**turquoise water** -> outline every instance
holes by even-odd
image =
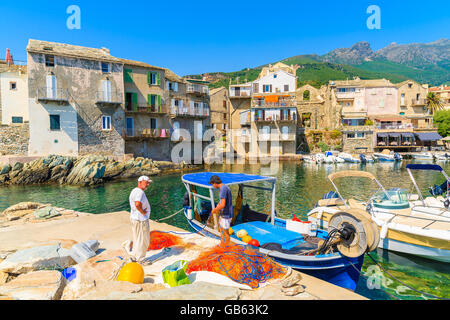
[[[411,182],[405,167],[407,161],[400,164],[380,163],[363,165],[357,164],[328,164],[316,165],[305,163],[293,163],[283,162],[277,167],[272,167],[273,175],[277,177],[276,201],[277,214],[284,218],[290,218],[295,214],[299,216],[305,215],[324,194],[334,188],[326,177],[331,173],[343,170],[364,170],[373,173],[385,188],[398,187],[413,191]],[[129,210],[128,197],[130,192],[136,185],[136,181],[133,179],[114,182],[94,187],[81,187],[53,185],[0,187],[0,210],[22,201],[34,201],[85,212],[98,213]],[[410,256],[379,250],[371,255],[393,275],[407,284],[422,291],[443,297],[450,297],[450,265]],[[378,271],[376,266],[370,258],[366,257],[364,261],[363,274],[358,284],[357,292],[371,299],[424,299],[421,295],[406,289],[403,285]],[[183,196],[186,190],[180,179],[181,174],[151,177],[154,182],[146,192],[152,207],[152,220],[166,217],[180,209],[183,204]],[[355,198],[365,200],[377,190],[376,185],[362,179],[350,178],[343,178],[341,182],[337,180],[338,186],[344,197],[351,195]],[[271,200],[264,191],[249,189],[243,194],[250,207],[258,211],[270,212]],[[267,174],[271,166],[255,165],[218,165],[211,167],[209,171],[243,172],[253,174]],[[441,184],[445,179],[437,172],[418,172],[413,174],[424,194],[428,194],[427,188],[435,184]],[[189,231],[189,226],[181,213],[164,221]],[[447,172],[450,172],[450,164],[441,164]],[[233,187],[233,197],[237,190]]]

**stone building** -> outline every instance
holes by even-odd
[[[218,130],[222,133],[225,133],[228,128],[228,124],[229,104],[230,104],[228,95],[228,91],[224,86],[219,88],[213,89],[210,92],[211,125],[214,130]]]
[[[68,155],[101,154],[119,156],[124,155],[125,145],[122,134],[125,130],[123,63],[120,59],[112,56],[107,48],[98,49],[30,39],[27,47],[28,81],[30,128],[29,156],[33,156],[53,154]]]
[[[147,64],[143,62],[121,59],[124,64],[124,88],[125,110],[125,131],[123,134],[125,141],[125,153],[143,157],[151,158],[155,160],[170,160],[170,133],[171,131],[168,105],[169,101],[166,89],[165,69]]]

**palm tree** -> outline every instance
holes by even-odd
[[[429,92],[427,96],[426,107],[429,111],[432,115],[433,114],[438,111],[444,109],[442,100],[433,92]]]

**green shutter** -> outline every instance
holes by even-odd
[[[147,80],[148,84],[151,84],[151,72],[147,72]]]
[[[157,95],[157,108],[160,113],[161,111],[161,96],[159,95]]]
[[[137,111],[137,107],[138,107],[137,103],[138,99],[137,93],[132,93],[132,107],[134,111]]]
[[[133,82],[133,78],[132,69],[124,69],[124,82]]]
[[[161,75],[162,74],[158,73],[156,75],[156,84],[159,85],[160,85],[161,79]]]

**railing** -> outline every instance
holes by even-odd
[[[67,102],[69,94],[67,89],[61,88],[43,87],[41,87],[37,89],[37,100],[52,101]]]
[[[412,99],[412,105],[415,106],[422,106],[427,105],[427,99]]]
[[[379,124],[375,127],[378,129],[411,129],[415,128],[413,124],[411,123],[407,123],[403,124]]]
[[[163,114],[167,113],[167,109],[164,105],[158,106],[146,104],[134,104],[130,106],[126,105],[126,111],[128,112],[147,113],[159,113]]]
[[[95,95],[95,101],[98,103],[120,104],[122,103],[123,99],[123,95],[115,92],[105,91],[97,91]]]
[[[254,121],[257,122],[262,122],[281,121],[296,121],[297,119],[295,115],[293,116],[289,115],[289,116],[282,115],[278,115],[262,117],[255,115],[254,117]]]
[[[295,133],[284,133],[280,132],[276,133],[271,133],[259,132],[257,137],[259,141],[295,141],[296,137]]]
[[[281,99],[277,102],[267,102],[261,99],[262,100],[255,100],[252,102],[252,106],[255,107],[294,107],[296,106],[296,102],[295,99],[288,99],[290,100],[285,99]]]
[[[235,91],[230,90],[229,95],[231,97],[249,97],[251,96],[250,91],[246,92],[248,91],[241,91],[237,94],[236,95]]]
[[[127,128],[125,132],[124,133],[124,138],[170,138],[171,134],[170,129],[165,129],[161,128],[155,129],[148,128],[140,130],[139,130],[136,134],[134,129]]]
[[[209,108],[199,108],[181,107],[173,106],[170,108],[170,112],[172,115],[181,116],[191,116],[208,117],[210,113],[210,112]]]
[[[205,94],[209,94],[209,88],[206,86],[202,85],[190,84],[191,85],[187,85],[186,91],[188,92],[186,93],[196,93]]]

